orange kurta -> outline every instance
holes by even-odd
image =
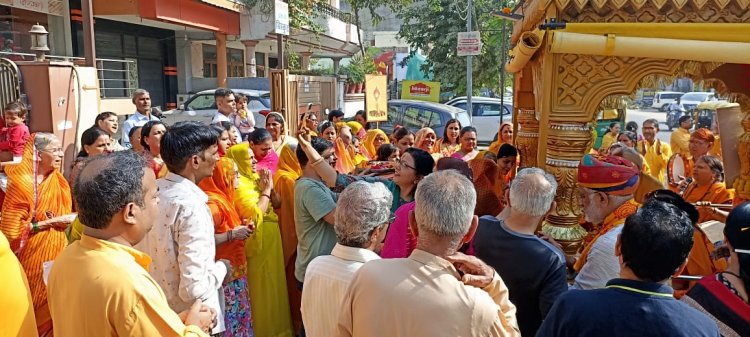
[[[292,318],[296,331],[300,328],[302,320],[300,311],[301,303],[301,292],[297,289],[296,282],[294,275],[297,243],[296,226],[294,218],[294,187],[296,180],[301,176],[301,168],[297,160],[294,151],[287,145],[282,150],[279,159],[278,169],[274,177],[274,189],[279,195],[282,201],[280,209],[274,210],[278,216],[282,245],[290,308],[291,308]]]
[[[694,243],[689,256],[687,265],[683,274],[697,276],[707,276],[725,270],[727,266],[726,260],[722,259],[716,260],[712,259],[710,255],[714,249],[713,243],[709,240],[708,235],[697,227],[694,233]],[[731,203],[732,197],[731,193],[727,190],[725,184],[716,182],[710,185],[698,186],[695,182],[688,186],[683,196],[686,201],[692,203],[700,201],[706,201],[719,204],[727,204]],[[699,223],[710,220],[711,214],[699,207]]]
[[[63,229],[52,228],[35,234],[30,233],[30,223],[72,213],[72,198],[68,182],[58,170],[53,171],[35,188],[35,184],[33,154],[36,150],[33,143],[34,134],[25,146],[22,161],[16,165],[10,165],[5,168],[8,179],[8,187],[2,210],[2,218],[0,228],[8,239],[27,275],[40,336],[52,330],[52,324],[47,303],[46,287],[43,281],[43,262],[54,260],[68,243]]]

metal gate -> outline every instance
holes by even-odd
[[[14,62],[5,58],[0,58],[0,108],[4,108],[9,103],[21,100],[21,86],[22,80],[20,71]]]

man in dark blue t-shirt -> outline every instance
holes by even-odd
[[[679,274],[686,264],[688,255],[693,244],[693,227],[687,214],[670,204],[655,200],[647,201],[635,214],[627,218],[614,250],[620,261],[620,278],[610,280],[604,289],[588,290],[572,290],[561,296],[553,306],[538,332],[537,337],[554,336],[558,337],[571,336],[581,337],[598,336],[721,336],[715,322],[700,312],[673,298],[673,289],[666,284],[670,276]]]
[[[538,168],[527,168],[519,172],[511,184],[507,216],[502,220],[489,216],[481,217],[473,243],[475,255],[494,268],[508,286],[510,299],[517,307],[516,315],[522,336],[534,336],[542,321],[558,296],[567,290],[565,258],[562,251],[534,235],[537,225],[555,204],[554,200],[557,184],[554,177]]]

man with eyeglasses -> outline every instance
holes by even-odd
[[[385,235],[390,218],[389,211],[393,196],[384,184],[359,181],[351,184],[342,192],[337,204],[334,227],[338,240],[330,255],[318,256],[308,266],[305,276],[301,310],[307,337],[327,337],[335,334],[339,310],[347,289],[357,270],[368,261],[381,259],[374,251]]]
[[[620,270],[618,259],[614,253],[615,243],[624,223],[626,218],[636,212],[639,205],[634,199],[634,195],[639,183],[639,169],[635,164],[621,157],[613,156],[603,156],[586,154],[581,160],[578,167],[578,180],[579,204],[587,222],[593,225],[595,229],[585,236],[579,259],[572,265],[577,274],[572,288],[579,289],[594,289],[604,287],[609,280],[617,277]]]

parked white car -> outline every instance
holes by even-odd
[[[655,93],[651,107],[659,110],[660,111],[667,111],[668,107],[685,93],[680,92],[664,91],[659,91]]]
[[[679,103],[685,111],[690,111],[696,108],[699,103],[710,101],[717,100],[714,93],[710,92],[689,92],[682,95],[679,99]]]
[[[513,102],[508,99],[501,100],[497,98],[479,97],[472,97],[472,124],[477,130],[478,144],[483,145],[490,144],[497,133],[502,122],[511,121],[512,117]],[[445,103],[465,110],[467,105],[465,95],[451,100]]]
[[[215,89],[201,91],[191,97],[177,109],[165,112],[164,113],[166,120],[169,124],[185,120],[194,120],[209,124],[214,115],[218,111],[214,96]],[[244,89],[230,89],[236,93],[242,93],[248,97],[247,109],[252,112],[256,122],[256,126],[265,127],[265,117],[270,111],[270,93],[267,91]]]

